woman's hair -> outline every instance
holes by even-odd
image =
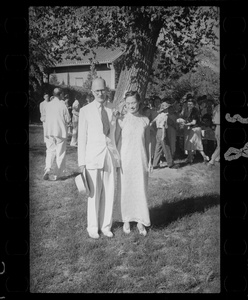
[[[137,102],[141,102],[141,98],[138,92],[136,91],[129,91],[125,93],[124,99],[126,100],[127,97],[134,97],[135,98]]]

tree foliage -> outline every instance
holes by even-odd
[[[90,72],[88,73],[86,81],[83,84],[83,88],[89,95],[91,92],[91,87],[93,79],[97,77],[97,73],[95,65],[95,63],[91,63],[91,65]]]
[[[122,68],[115,98],[116,104],[121,100],[126,89],[137,89],[145,97],[149,76],[150,78],[154,56],[160,46],[160,79],[177,78],[187,73],[197,65],[197,56],[202,46],[210,43],[214,46],[217,39],[214,27],[218,25],[219,14],[217,7],[177,6],[86,6],[82,7],[30,7],[30,67],[31,73],[30,80],[34,82],[39,81],[41,77],[36,77],[37,73],[42,74],[48,66],[60,60],[63,52],[67,53],[68,58],[78,58],[78,48],[85,54],[90,51],[94,52],[94,48],[102,46],[108,48],[120,47],[124,52],[121,62]]]
[[[156,55],[154,60],[153,67],[153,74],[150,76],[149,83],[146,95],[147,98],[153,98],[154,96],[158,96],[162,98],[171,97],[175,100],[181,99],[186,93],[190,92],[194,93],[196,97],[204,95],[208,95],[215,98],[219,98],[220,89],[219,66],[218,51],[215,51],[207,46],[203,46],[196,57],[197,63],[190,71],[185,74],[178,72],[172,76],[164,76],[164,74],[161,74],[161,68],[157,67],[161,64],[160,55]]]

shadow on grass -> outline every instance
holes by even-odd
[[[46,155],[46,147],[45,145],[41,145],[39,146],[33,146],[29,148],[29,152],[37,156],[42,156]]]
[[[150,209],[150,218],[152,227],[157,228],[165,227],[169,224],[181,218],[194,213],[200,213],[205,211],[205,210],[217,205],[220,203],[219,195],[215,194],[211,195],[206,195],[198,197],[181,199],[182,200],[172,202],[167,204],[166,202],[159,206],[154,207]]]
[[[221,202],[218,194],[213,194],[211,195],[206,195],[198,197],[185,198],[180,200],[169,203],[164,202],[162,205],[156,206],[150,209],[150,216],[151,226],[154,228],[160,228],[167,227],[171,223],[186,216],[196,213],[201,213],[208,209],[217,205]],[[112,229],[116,229],[123,226],[123,222],[114,221],[113,224]],[[136,223],[130,222],[130,227],[136,226]]]

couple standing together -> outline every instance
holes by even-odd
[[[105,93],[106,87],[105,81],[101,78],[96,78],[92,83],[92,92],[94,96],[94,101],[80,109],[79,117],[78,136],[78,163],[81,173],[85,169],[90,192],[88,199],[87,214],[87,230],[90,237],[95,239],[99,238],[99,231],[108,238],[113,236],[111,229],[113,217],[113,210],[117,220],[123,222],[123,231],[128,234],[130,231],[130,222],[137,222],[137,227],[140,234],[145,236],[147,232],[144,226],[150,226],[149,212],[147,202],[148,173],[151,168],[151,160],[150,127],[148,118],[139,114],[140,95],[136,92],[127,92],[125,96],[125,102],[127,109],[127,114],[123,117],[117,117],[114,113],[114,109],[113,104],[105,101],[106,97]],[[114,211],[114,204],[117,206]]]

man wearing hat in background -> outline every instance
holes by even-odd
[[[155,121],[156,123],[157,129],[156,140],[156,144],[153,163],[153,168],[155,169],[160,167],[159,164],[162,154],[164,153],[167,162],[167,166],[174,169],[178,168],[178,165],[174,163],[171,153],[168,136],[166,134],[166,130],[168,127],[167,123],[168,115],[168,109],[170,106],[170,104],[166,102],[163,102],[158,112],[158,113],[157,117],[149,124],[152,125]]]

